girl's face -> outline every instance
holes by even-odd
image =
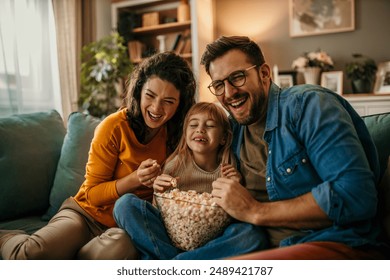
[[[194,155],[201,154],[209,156],[216,155],[218,151],[219,145],[224,145],[226,141],[224,135],[223,127],[219,124],[206,113],[198,113],[190,116],[187,128],[186,129],[186,142],[188,146],[192,151]]]
[[[180,92],[175,87],[172,83],[162,80],[156,76],[153,76],[147,80],[142,89],[140,105],[143,118],[145,122],[148,127],[154,129],[159,128],[172,118],[176,112],[179,105],[180,99]]]

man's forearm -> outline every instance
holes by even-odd
[[[308,193],[293,199],[273,202],[258,202],[251,207],[250,212],[253,220],[252,223],[258,225],[272,227],[285,227],[297,229],[312,228],[324,228],[330,226],[332,222],[316,203],[311,193]]]

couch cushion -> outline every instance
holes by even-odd
[[[29,234],[31,234],[38,230],[47,224],[47,221],[43,221],[41,218],[41,215],[37,215],[33,216],[28,216],[21,218],[4,221],[0,221],[0,229],[9,230],[22,230]]]
[[[387,161],[390,154],[390,111],[389,113],[377,114],[376,115],[364,116],[363,119],[372,137],[378,152],[379,161],[381,170],[381,174],[382,176],[387,166]]]
[[[382,224],[387,240],[390,241],[390,156],[390,113],[385,113],[381,114],[373,115],[363,117],[363,118],[376,146],[380,163],[382,179],[378,190],[379,205],[379,209],[378,214]]]
[[[35,113],[14,115],[0,119],[0,220],[11,219],[22,215],[45,211],[48,206],[50,190],[53,183],[57,165],[60,154],[63,141],[66,131],[61,117],[57,111]]]
[[[390,156],[388,159],[388,166],[386,170],[379,186],[379,190],[378,191],[380,196],[379,203],[379,213],[383,228],[384,228],[384,233],[386,238],[389,243],[390,241]]]
[[[58,210],[65,199],[75,195],[84,180],[85,168],[88,158],[88,154],[90,145],[96,126],[100,123],[100,119],[78,112],[74,112],[69,116],[68,121],[67,133],[62,147],[61,156],[59,160],[53,186],[50,195],[50,205],[48,210],[42,218],[46,220],[50,219]]]

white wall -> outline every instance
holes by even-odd
[[[260,44],[267,60],[270,65],[277,64],[280,70],[291,70],[291,64],[293,60],[304,52],[320,48],[328,52],[335,62],[335,70],[344,70],[345,63],[351,59],[352,53],[362,53],[372,58],[377,62],[390,61],[390,55],[390,0],[355,0],[355,31],[312,36],[291,38],[289,34],[289,0],[216,0],[216,28],[217,36],[224,35],[247,35]],[[344,74],[344,93],[351,93],[350,82],[346,80]]]
[[[111,31],[111,0],[96,0],[96,40],[98,40],[108,35]]]

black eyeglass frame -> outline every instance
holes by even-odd
[[[214,95],[216,96],[220,96],[224,94],[225,92],[225,83],[223,83],[227,80],[231,86],[235,87],[236,88],[243,86],[246,82],[246,72],[256,67],[257,67],[257,65],[253,65],[243,70],[238,70],[231,73],[227,77],[222,80],[217,80],[212,82],[208,87],[209,91]],[[234,78],[236,78],[235,76],[240,73],[241,73],[243,78],[243,80],[242,84],[238,85],[234,84]],[[223,92],[222,90],[220,94],[217,94],[215,89],[214,86],[217,83],[221,83],[219,84],[223,85]]]

